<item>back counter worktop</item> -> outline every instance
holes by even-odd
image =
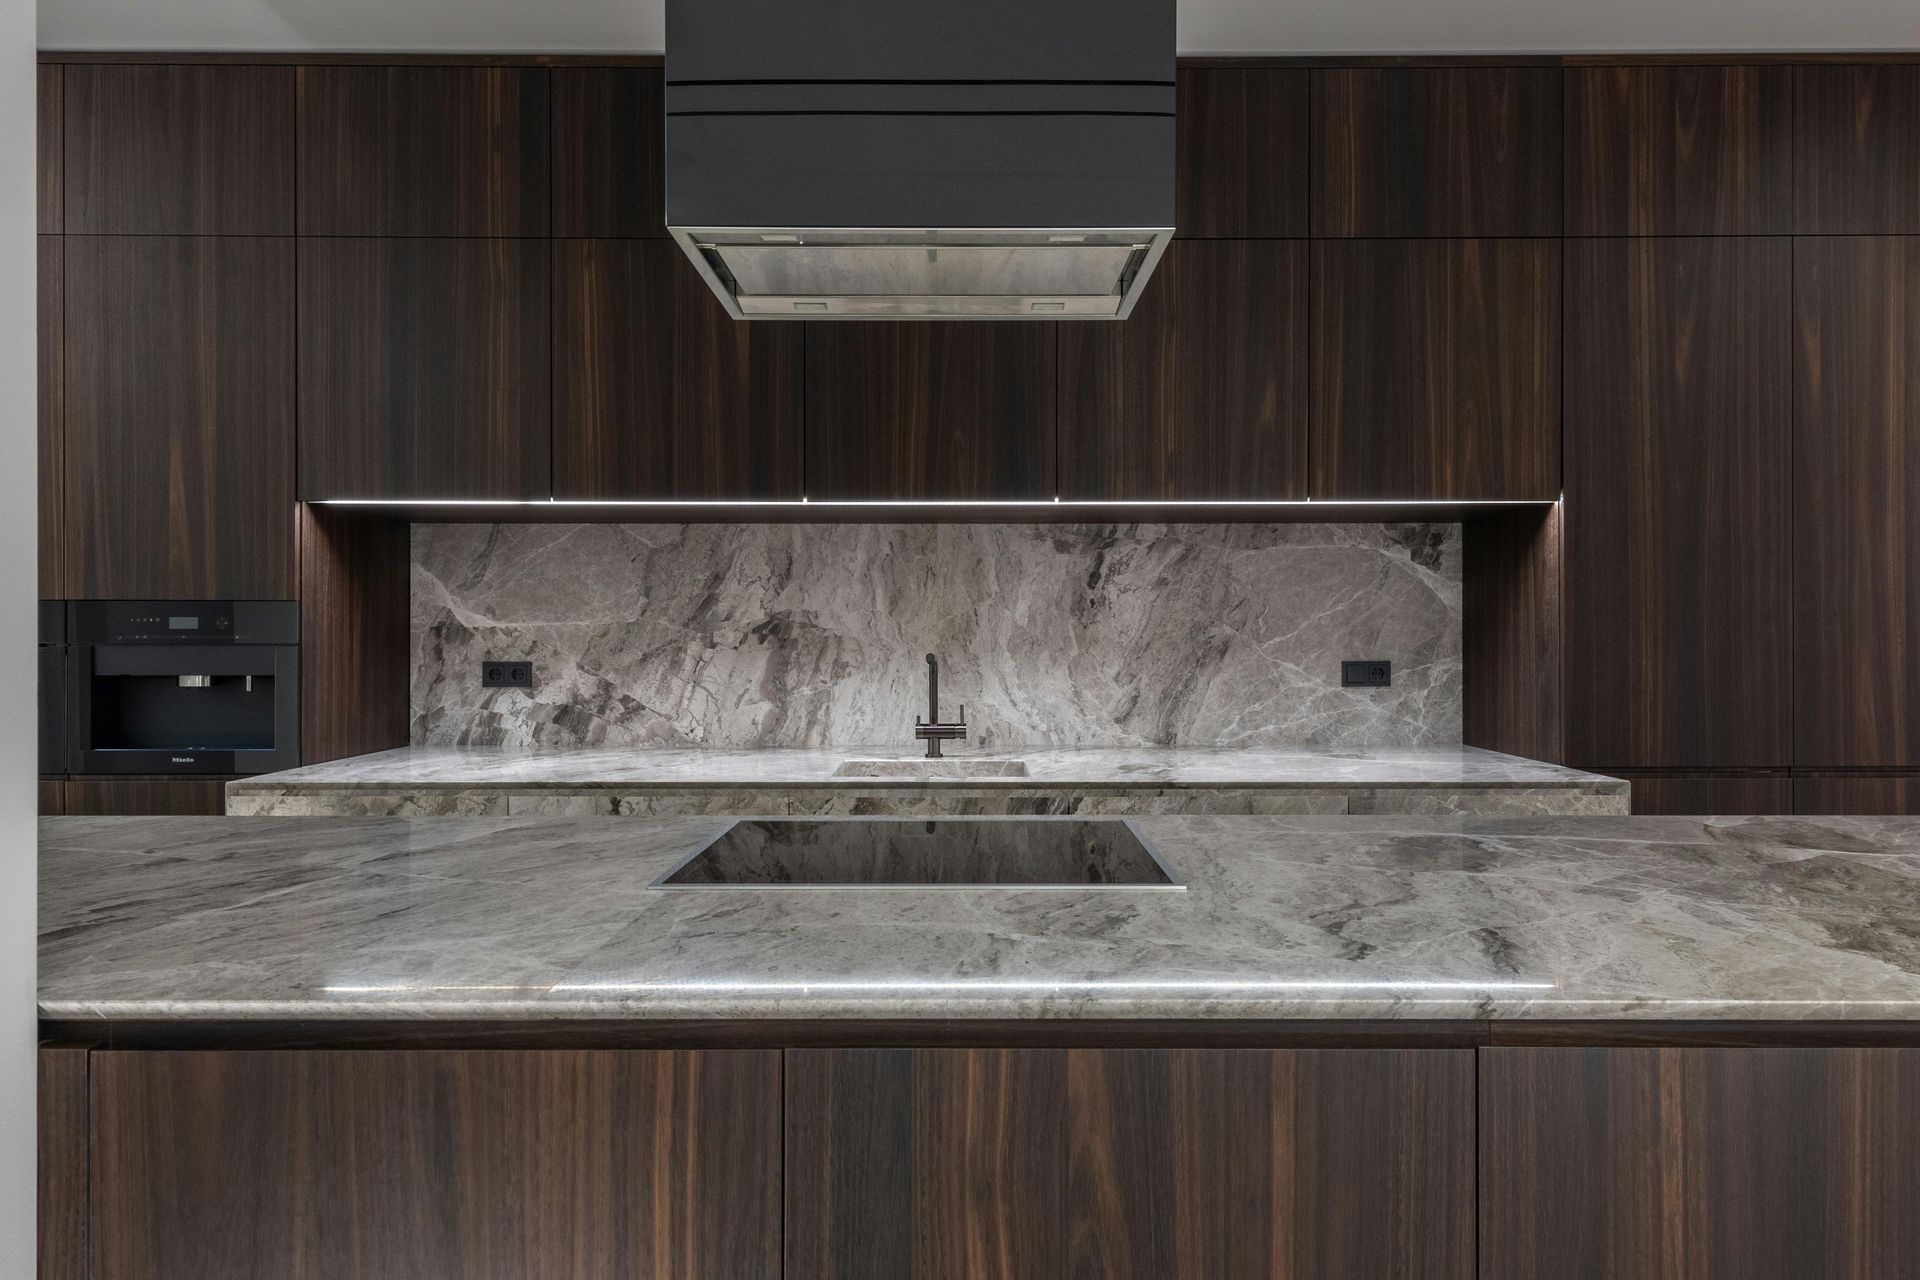
[[[881,1019],[1890,1020],[1920,1017],[1920,821],[1895,819],[1154,817],[1137,824],[1187,889],[652,890],[650,883],[722,829],[718,819],[361,818],[357,819],[48,819],[42,825],[40,1012],[48,1021]]]
[[[227,785],[227,813],[237,816],[435,815],[576,817],[580,816],[1057,814],[1112,815],[1566,814],[1623,815],[1629,810],[1629,784],[1622,780],[1471,747],[1224,749],[1161,748],[955,750],[944,763],[956,776],[843,776],[835,772],[853,761],[878,771],[917,770],[935,762],[907,749],[721,750],[547,749],[413,746],[236,781]],[[957,775],[985,759],[1017,762],[1021,776],[996,778]]]

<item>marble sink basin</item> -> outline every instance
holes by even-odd
[[[840,778],[951,779],[1015,779],[1029,776],[1026,764],[1021,760],[970,758],[949,759],[909,759],[845,760],[834,769],[832,776]]]

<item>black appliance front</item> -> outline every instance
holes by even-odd
[[[69,725],[71,770],[79,774],[257,774],[298,765],[298,605],[292,602],[232,601],[84,601],[71,604],[72,670]]]

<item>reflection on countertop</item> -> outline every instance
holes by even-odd
[[[1640,1018],[1839,1019],[1920,1017],[1920,820],[1851,818],[1142,818],[1138,827],[1188,890],[846,889],[820,893],[648,887],[725,825],[721,820],[357,819],[47,819],[42,826],[40,998],[50,1019],[1051,1018]]]

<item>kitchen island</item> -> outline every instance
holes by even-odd
[[[100,1276],[425,1275],[791,1277],[1600,1277],[1906,1275],[1920,1256],[1920,819],[1160,817],[1135,824],[1184,888],[772,889],[650,887],[727,826],[722,819],[53,819],[42,824],[42,1143],[57,1226]]]
[[[1472,747],[1236,749],[1131,748],[1012,750],[985,755],[956,752],[939,761],[899,748],[826,750],[524,750],[516,748],[413,746],[234,781],[227,785],[227,813],[238,816],[455,815],[465,816],[912,815],[1019,814],[1147,815],[1536,814],[1621,815],[1629,811],[1630,786],[1623,780]]]

